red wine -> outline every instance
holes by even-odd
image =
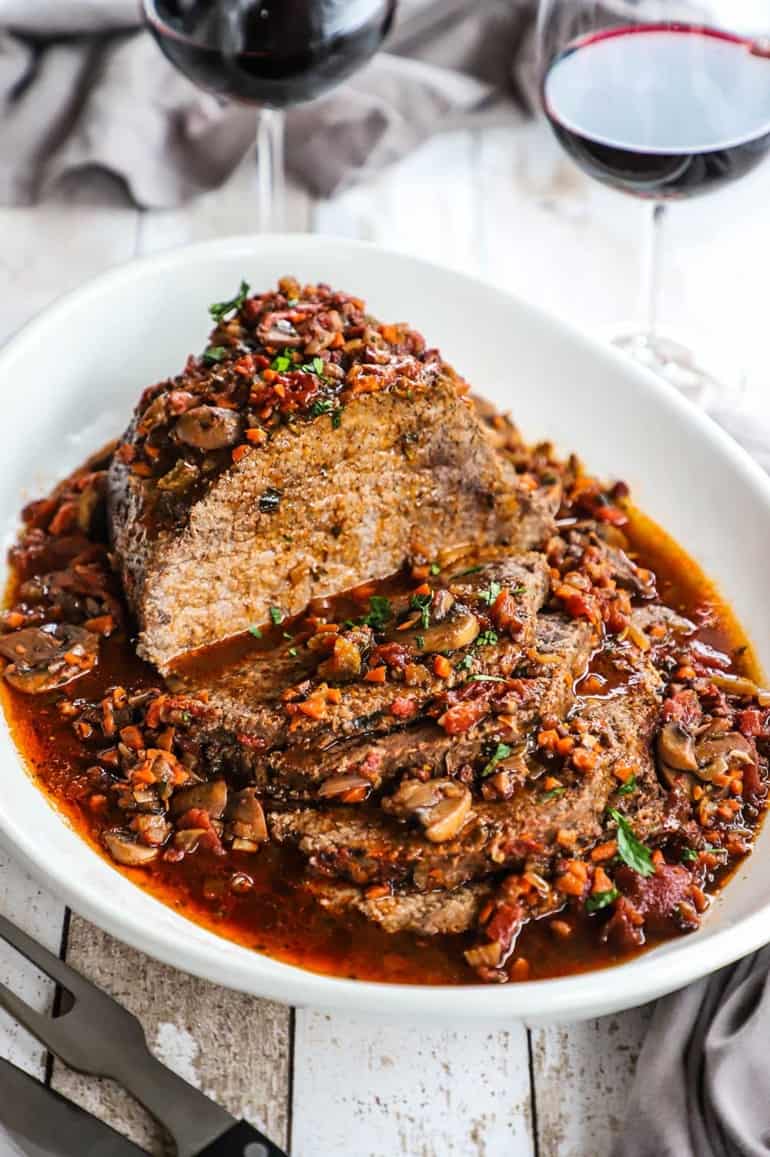
[[[196,84],[213,92],[242,101],[279,108],[315,98],[354,72],[376,52],[391,26],[396,0],[154,0],[146,5],[149,26],[166,57]]]
[[[658,201],[703,193],[744,175],[759,163],[770,148],[770,60],[759,44],[710,28],[673,24],[614,27],[573,43],[551,63],[543,84],[544,109],[562,146],[589,175],[619,189]]]

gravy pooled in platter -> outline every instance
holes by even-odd
[[[245,282],[232,300],[210,307],[216,326],[205,349],[176,377],[145,390],[127,434],[23,512],[0,635],[4,704],[18,747],[41,786],[87,841],[139,885],[216,932],[281,960],[342,977],[423,984],[517,981],[565,975],[617,963],[664,939],[696,931],[712,896],[751,847],[767,799],[770,695],[759,688],[751,652],[729,610],[685,553],[631,505],[626,485],[603,483],[546,444],[530,446],[407,326],[378,323],[356,297],[285,278],[274,292],[251,297]]]

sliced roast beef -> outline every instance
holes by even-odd
[[[596,640],[590,624],[556,615],[539,615],[537,621],[534,652],[530,653],[521,677],[517,678],[509,693],[492,702],[490,715],[464,734],[448,734],[438,722],[422,713],[417,721],[384,733],[340,740],[333,736],[319,743],[291,742],[284,748],[264,756],[248,748],[235,760],[241,768],[246,766],[263,793],[279,799],[318,799],[332,803],[356,786],[379,790],[384,783],[406,772],[453,776],[486,758],[498,742],[520,746],[540,718],[552,715],[563,719],[573,702],[575,681],[584,671]]]
[[[474,801],[460,832],[448,841],[435,842],[403,822],[399,823],[375,807],[351,809],[340,807],[272,812],[267,821],[273,838],[296,844],[315,870],[362,885],[385,882],[409,885],[419,890],[452,889],[496,871],[530,865],[543,869],[567,849],[578,855],[602,837],[607,807],[629,767],[650,793],[661,794],[652,766],[651,739],[659,703],[657,674],[647,667],[626,697],[589,700],[573,721],[580,720],[581,750],[587,735],[597,740],[588,750],[590,757],[575,759],[559,775],[560,787],[544,790],[542,775],[521,788],[509,802],[493,803]]]
[[[299,755],[305,750],[309,762],[332,744],[353,737],[373,737],[417,719],[440,692],[480,677],[478,688],[498,687],[486,679],[505,681],[525,659],[535,639],[537,612],[548,593],[549,571],[541,555],[529,554],[482,564],[472,574],[460,576],[447,587],[436,585],[434,603],[444,594],[453,600],[444,618],[404,630],[388,621],[376,636],[368,626],[341,633],[349,647],[358,652],[356,679],[338,678],[329,666],[329,649],[314,650],[317,636],[298,646],[291,640],[281,650],[254,654],[212,677],[185,679],[178,684],[189,694],[203,694],[206,699],[210,758],[238,764],[254,776],[262,774],[265,754],[288,745]],[[474,623],[465,645],[453,654],[449,672],[442,676],[436,673],[428,632],[447,629],[446,642],[452,643],[452,623]],[[480,624],[495,608],[489,604],[506,590],[516,617],[516,633],[495,633],[495,645],[481,645]],[[323,631],[321,641],[335,639],[340,633]],[[372,669],[384,678],[380,683],[370,679]],[[410,599],[403,600],[408,616]]]
[[[329,911],[337,916],[353,910],[382,927],[388,933],[409,932],[427,936],[462,933],[473,927],[485,902],[492,892],[492,886],[483,882],[469,884],[447,892],[399,892],[378,897],[367,896],[366,891],[355,886],[322,879],[314,879],[309,886],[317,900]]]
[[[292,307],[282,292],[232,301],[233,317],[219,325],[203,357],[190,360],[183,374],[146,391],[109,471],[109,511],[112,535],[127,594],[139,624],[140,653],[162,670],[186,653],[268,621],[274,607],[285,615],[297,615],[310,601],[395,572],[407,558],[428,561],[450,546],[501,543],[520,550],[536,545],[548,534],[559,499],[559,486],[519,477],[510,462],[497,453],[465,395],[468,387],[415,335],[401,327],[379,325],[362,312],[362,303],[322,287],[308,287]],[[334,328],[318,338],[319,317]]]

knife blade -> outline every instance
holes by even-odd
[[[0,1058],[0,1122],[23,1157],[147,1157],[145,1151],[84,1110],[44,1085],[5,1059]]]

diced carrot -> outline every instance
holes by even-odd
[[[431,593],[431,586],[426,582],[424,582],[416,588],[413,593],[416,595],[425,595]]]
[[[448,659],[445,656],[439,655],[435,657],[433,665],[434,674],[440,678],[447,678],[451,673],[453,668]]]
[[[106,615],[98,616],[85,621],[84,627],[93,633],[107,637],[114,631],[114,620],[112,615],[108,614]]]
[[[571,759],[572,765],[579,771],[589,771],[595,766],[597,757],[594,752],[584,748],[578,748],[573,753]]]
[[[594,877],[592,885],[592,893],[594,894],[611,891],[613,887],[613,883],[601,866],[597,866],[594,873]]]
[[[134,725],[130,725],[121,729],[120,734],[121,740],[126,746],[136,750],[139,750],[145,747],[145,742],[144,737],[140,729]]]
[[[591,855],[592,861],[597,862],[604,861],[612,858],[617,852],[617,843],[614,839],[598,845],[592,850]]]
[[[381,666],[372,669],[367,672],[364,677],[364,681],[372,683],[384,683],[386,680],[387,671],[385,666]]]
[[[318,720],[323,718],[326,710],[325,705],[317,697],[312,697],[297,705],[299,712],[313,719]]]
[[[233,449],[231,455],[233,463],[238,463],[244,456],[250,452],[250,446],[246,444],[240,444]]]
[[[259,445],[264,443],[267,439],[267,433],[262,427],[253,427],[245,430],[245,437],[250,443]]]

